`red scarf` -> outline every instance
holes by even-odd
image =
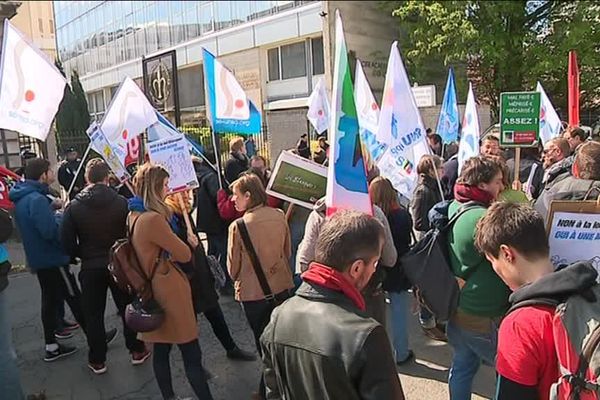
[[[342,273],[334,269],[319,263],[313,262],[310,265],[308,270],[301,275],[301,276],[304,281],[336,291],[341,292],[353,302],[360,310],[365,311],[366,308],[364,299],[361,293],[344,277]]]
[[[457,183],[454,188],[454,196],[457,201],[461,203],[465,203],[470,201],[474,201],[489,206],[494,200],[493,196],[488,192],[481,189],[476,186],[471,186]]]

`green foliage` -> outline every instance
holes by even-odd
[[[73,111],[74,115],[74,126],[76,130],[81,131],[86,131],[90,124],[90,118],[88,105],[86,97],[78,75],[77,71],[73,71],[71,78],[71,85],[73,93],[74,99]]]
[[[479,100],[491,104],[493,112],[497,112],[499,94],[503,91],[534,90],[537,79],[541,82],[556,107],[565,110],[566,106],[568,50],[573,49],[577,51],[581,75],[580,83],[582,108],[600,108],[600,4],[594,2],[522,1],[408,1],[392,2],[394,6],[393,15],[399,18],[403,35],[400,42],[411,77],[421,82],[433,63],[440,70],[452,65],[456,69],[457,86],[459,98],[464,100],[467,79],[473,82]]]

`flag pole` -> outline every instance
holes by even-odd
[[[66,195],[68,200],[70,194],[74,187],[76,180],[79,175],[87,157],[91,149],[91,141],[88,145],[86,150],[81,160],[81,162],[77,169]]]
[[[440,192],[442,200],[445,198],[445,197],[441,183],[441,182],[434,160],[434,158],[431,158],[430,160],[433,168],[438,186],[438,188]]]
[[[221,170],[220,149],[220,144],[216,133],[214,129],[211,126],[211,135],[213,143],[214,150],[215,152],[215,156],[217,172],[219,183],[219,188],[223,190],[223,185],[221,177],[221,173],[222,169]]]

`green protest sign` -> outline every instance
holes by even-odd
[[[500,94],[500,137],[501,145],[505,147],[530,147],[535,145],[535,142],[539,140],[539,128],[540,108],[541,100],[539,92],[509,92]]]

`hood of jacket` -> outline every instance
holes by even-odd
[[[39,181],[31,180],[23,180],[25,181],[18,182],[13,189],[11,189],[9,193],[9,197],[12,202],[17,202],[26,196],[34,192],[37,192],[43,195],[49,194],[49,188],[47,184],[40,183]]]
[[[103,184],[95,184],[87,187],[79,193],[77,195],[74,199],[92,208],[103,209],[109,207],[114,200],[119,196],[115,190],[108,186]]]
[[[571,295],[584,292],[591,287],[596,284],[598,273],[589,262],[579,262],[562,269],[544,276],[533,283],[523,286],[511,294],[509,298],[510,303],[514,304],[525,300],[550,298],[555,299],[561,302],[565,300]]]

